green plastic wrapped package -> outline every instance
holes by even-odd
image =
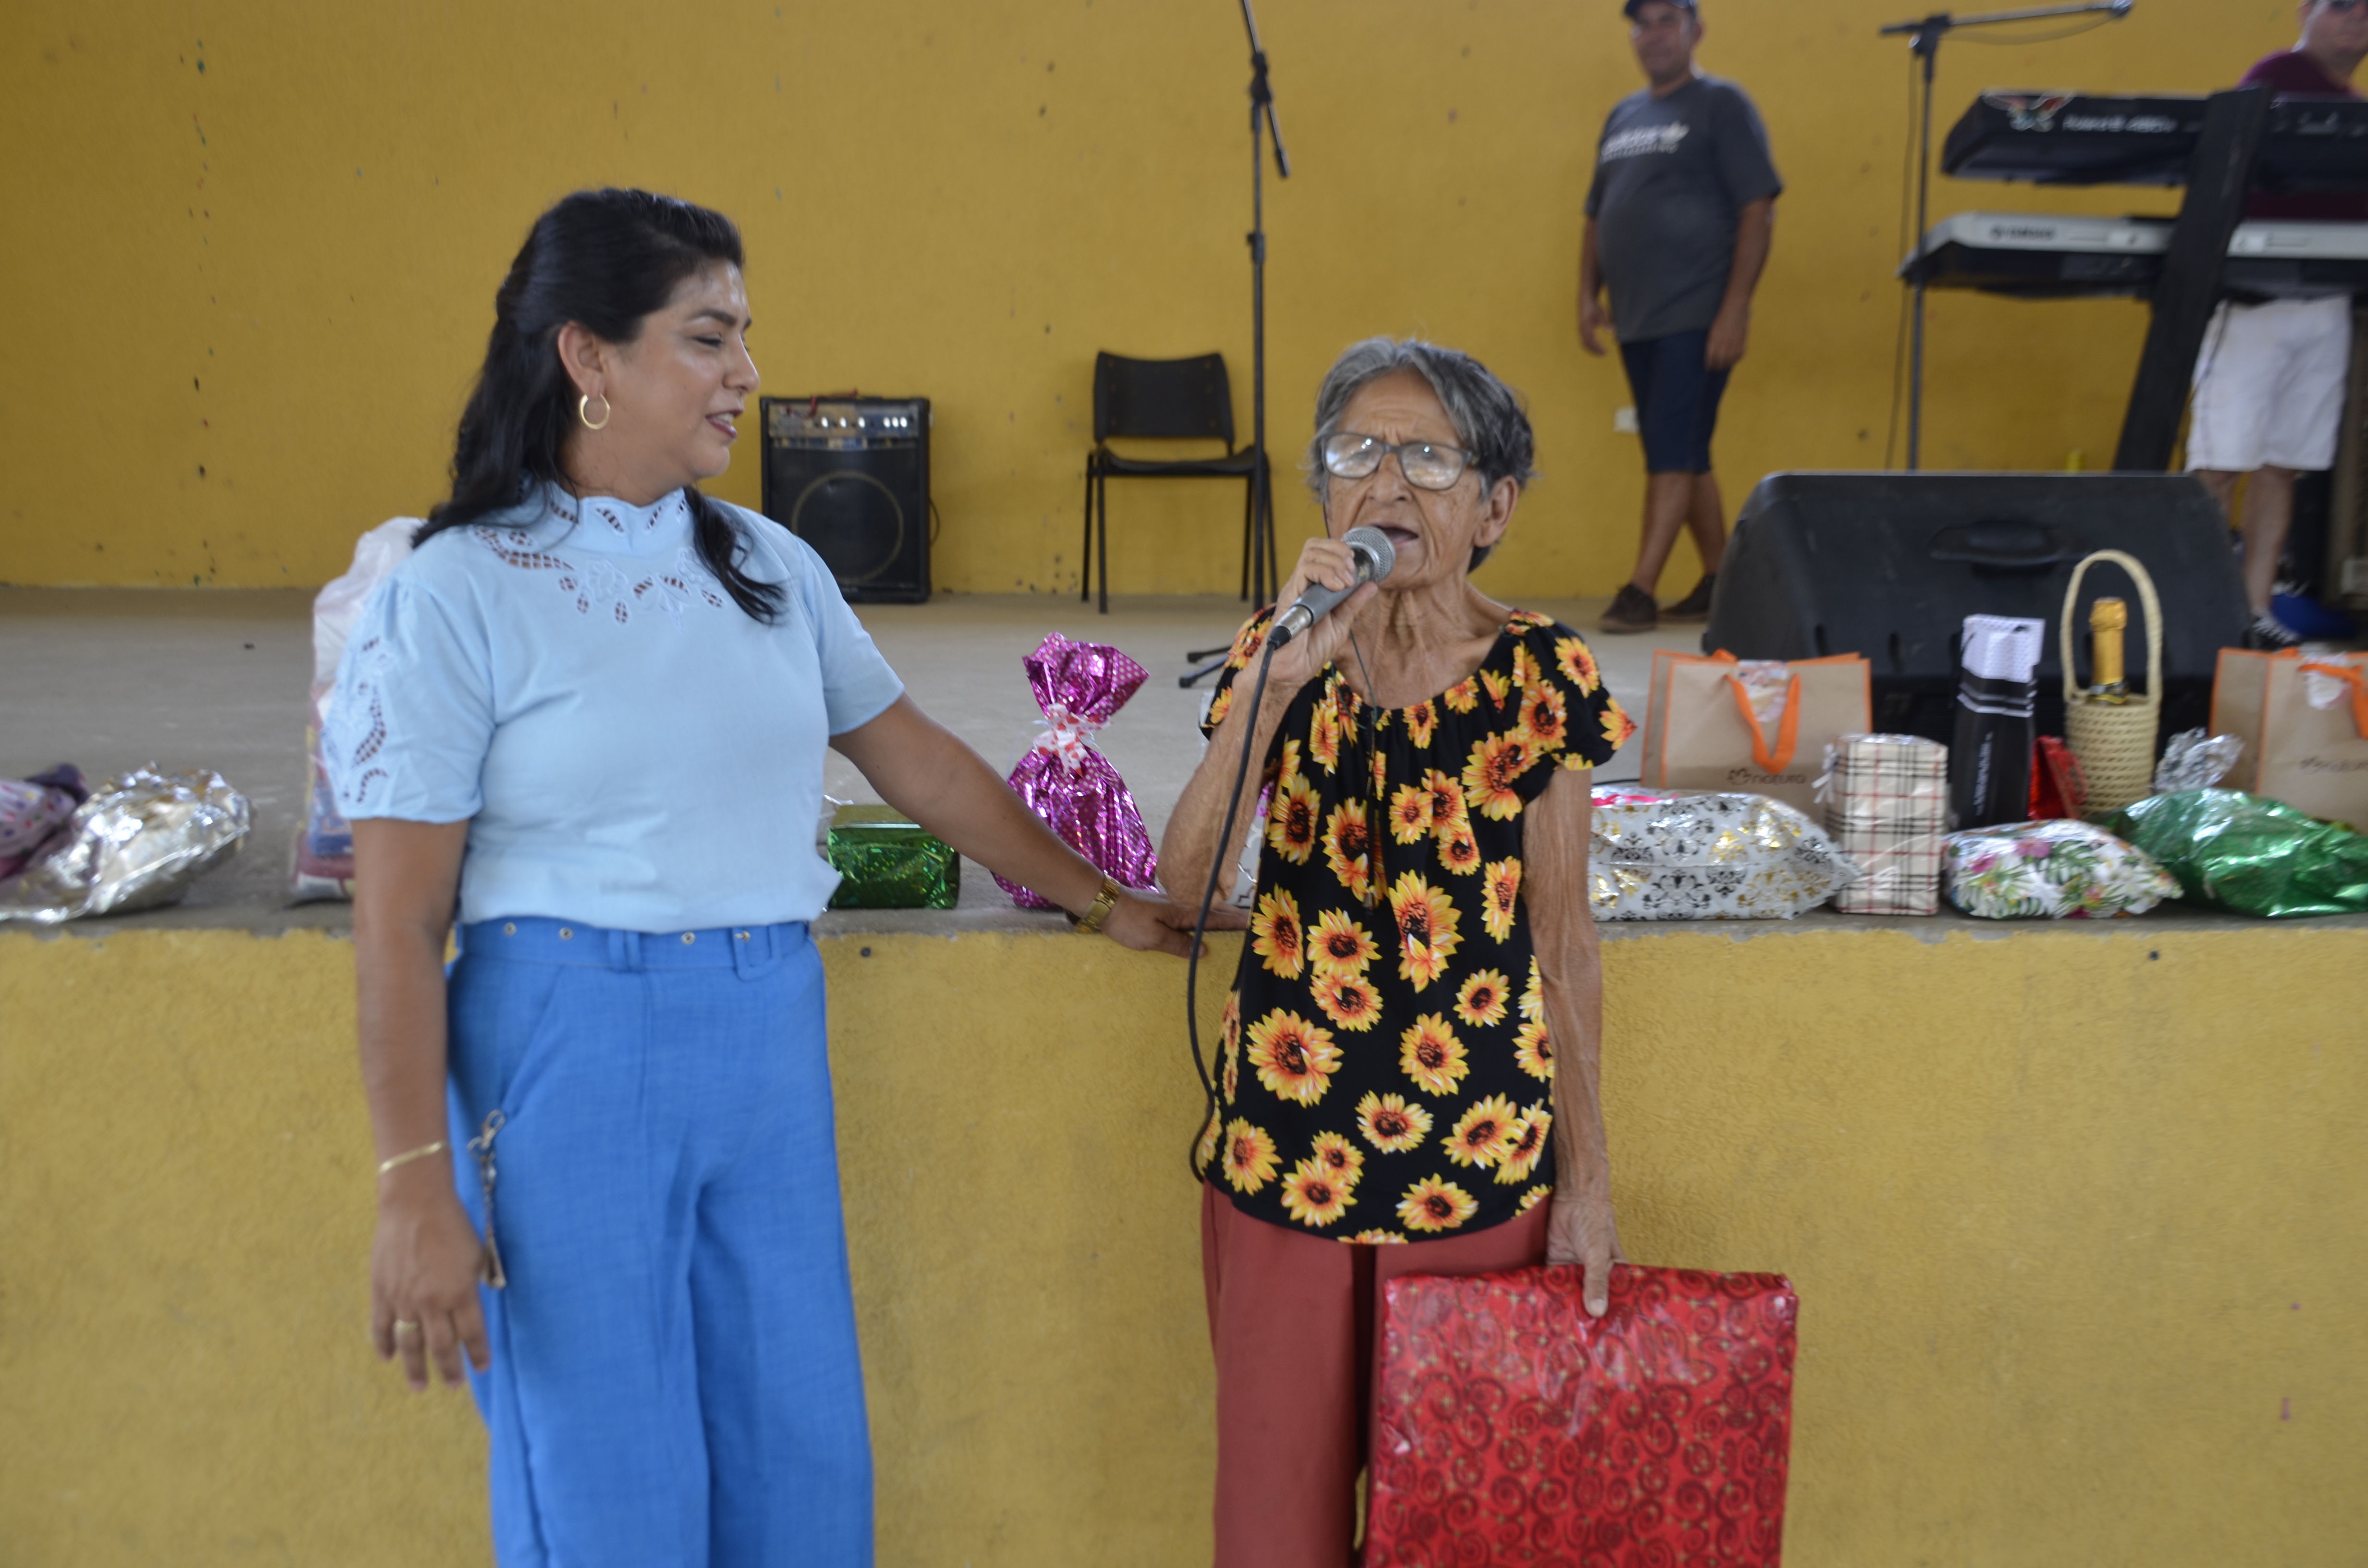
[[[829,903],[833,909],[954,908],[959,901],[961,860],[951,848],[891,806],[880,805],[842,805],[836,809],[826,836],[826,859],[843,877]]]
[[[2113,831],[2155,858],[2179,881],[2188,899],[2234,912],[2269,917],[2368,912],[2368,838],[2349,827],[2319,821],[2283,802],[2237,790],[2193,790],[2157,795],[2125,807],[2114,817]]]

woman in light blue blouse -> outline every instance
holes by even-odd
[[[492,1434],[493,1531],[503,1565],[869,1563],[871,1479],[835,1161],[820,964],[808,930],[837,880],[814,849],[825,744],[852,759],[884,797],[952,845],[1133,948],[1187,950],[1190,913],[1119,888],[1048,833],[978,756],[913,705],[810,548],[764,517],[701,496],[696,482],[723,473],[755,384],[738,233],[718,213],[635,190],[571,195],[540,218],[501,288],[484,369],[460,425],[451,498],[432,513],[413,556],[375,593],[349,645],[323,748],[355,839],[361,1056],[381,1166],[371,1334],[416,1388],[461,1379],[463,1358]],[[461,956],[448,978],[441,955],[457,918]]]

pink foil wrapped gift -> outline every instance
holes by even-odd
[[[1053,632],[1022,662],[1046,727],[1009,776],[1009,783],[1031,810],[1064,841],[1121,885],[1145,889],[1155,885],[1157,859],[1137,803],[1113,767],[1091,744],[1091,738],[1148,678],[1144,668],[1112,646],[1073,641]],[[1050,909],[1057,906],[1033,892],[997,876],[996,880],[1021,908]]]

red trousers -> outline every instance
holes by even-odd
[[[1542,1203],[1515,1220],[1469,1235],[1395,1245],[1347,1244],[1243,1215],[1215,1187],[1204,1185],[1201,1224],[1204,1278],[1215,1362],[1218,1441],[1215,1517],[1215,1568],[1348,1568],[1355,1551],[1356,1479],[1365,1463],[1379,1345],[1375,1325],[1382,1286],[1403,1274],[1477,1274],[1534,1266],[1544,1262],[1549,1204]]]

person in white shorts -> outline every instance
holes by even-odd
[[[2242,508],[2243,572],[2256,642],[2273,648],[2295,645],[2301,638],[2271,611],[2278,567],[2291,521],[2296,475],[2334,466],[2346,393],[2351,338],[2351,299],[2340,294],[2220,305],[2197,363],[2188,451],[2189,465],[2236,522],[2234,505],[2237,480],[2250,474]],[[2276,95],[2359,98],[2351,79],[2368,52],[2368,0],[2301,0],[2301,40],[2254,63],[2242,82],[2267,86]],[[2255,195],[2246,208],[2248,219],[2329,222],[2368,222],[2368,200],[2358,194]]]
[[[2295,644],[2301,638],[2276,619],[2271,607],[2276,571],[2291,520],[2297,475],[2333,467],[2345,398],[2351,336],[2351,301],[2349,295],[2221,305],[2199,358],[2188,450],[2189,464],[2235,520],[2235,490],[2238,478],[2250,475],[2243,508],[2243,573],[2257,640],[2278,648]]]

